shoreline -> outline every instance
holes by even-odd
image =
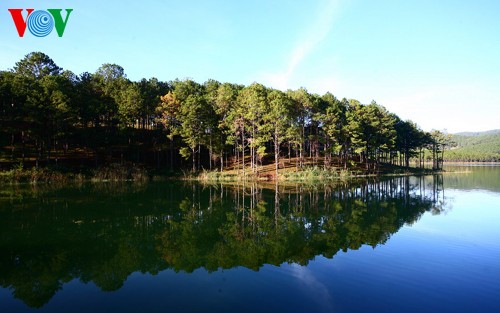
[[[283,168],[279,169],[277,178],[274,170],[262,169],[254,173],[247,173],[243,175],[240,170],[209,171],[204,171],[200,173],[192,173],[181,177],[180,179],[188,181],[211,182],[265,182],[269,183],[273,182],[282,183],[295,182],[299,183],[316,182],[320,183],[324,182],[341,181],[364,178],[390,177],[420,175],[432,175],[447,172],[441,169],[439,170],[434,170],[426,168],[402,167],[393,165],[383,164],[380,169],[375,172],[371,170],[360,169],[360,167],[354,167],[349,169],[337,168],[333,167],[329,169],[316,166],[307,166],[298,170],[295,168]]]
[[[212,171],[205,171],[196,173],[178,172],[171,172],[148,170],[140,166],[120,165],[115,164],[98,169],[86,169],[78,171],[68,169],[47,167],[41,168],[17,168],[0,171],[0,184],[33,184],[56,184],[96,182],[143,182],[141,183],[167,180],[209,182],[235,182],[242,181],[249,182],[286,183],[290,182],[294,183],[315,182],[320,183],[324,182],[345,181],[354,179],[398,176],[429,175],[443,173],[448,171],[416,168],[408,168],[385,165],[375,173],[355,168],[346,170],[337,168],[327,169],[315,166],[308,167],[298,170],[288,168],[280,169],[277,178],[274,171],[261,170],[255,173],[248,173],[244,176],[236,170]]]
[[[257,171],[252,173],[249,167],[244,177],[242,170],[235,165],[225,168],[222,172],[218,170],[211,171],[205,170],[193,173],[179,169],[172,171],[168,169],[161,170],[148,168],[141,164],[127,163],[122,164],[116,163],[111,163],[98,168],[86,167],[72,168],[74,167],[52,166],[26,168],[20,165],[7,169],[0,170],[0,185],[19,184],[54,184],[98,182],[110,182],[114,183],[123,182],[145,182],[171,180],[182,181],[215,182],[238,182],[295,183],[317,183],[343,181],[364,178],[429,175],[456,172],[445,168],[449,166],[480,167],[489,166],[500,166],[500,162],[443,162],[445,170],[433,170],[429,168],[405,167],[382,163],[377,170],[371,169],[366,171],[365,164],[357,163],[347,169],[333,166],[327,169],[320,165],[308,164],[301,169],[294,166],[287,166],[279,169],[277,177],[272,163],[259,166]],[[426,166],[433,164],[425,162]]]

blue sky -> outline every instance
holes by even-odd
[[[313,93],[331,92],[339,98],[355,98],[366,104],[373,100],[405,119],[412,119],[425,130],[438,129],[451,132],[488,130],[500,128],[500,1],[472,0],[468,1],[328,0],[288,1],[274,0],[192,0],[188,1],[154,0],[129,1],[61,0],[2,0],[0,4],[0,70],[9,69],[28,52],[41,51],[47,54],[60,66],[79,74],[85,71],[93,72],[104,63],[115,63],[123,66],[128,77],[133,80],[154,77],[167,81],[177,78],[191,78],[201,83],[210,78],[225,82],[249,84],[255,81],[283,90],[304,87]],[[58,38],[55,32],[44,38],[37,38],[27,32],[24,38],[19,38],[8,8],[73,8],[64,37]]]

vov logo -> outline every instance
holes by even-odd
[[[23,9],[7,9],[11,14],[19,36],[23,38],[27,27],[31,35],[38,37],[47,37],[53,30],[55,28],[59,37],[63,36],[71,13],[74,9],[65,9],[66,13],[66,17],[63,20],[62,13],[63,9],[52,9],[42,10],[26,9],[27,13],[26,18],[23,17]]]

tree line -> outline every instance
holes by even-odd
[[[403,120],[374,101],[367,105],[353,99],[339,99],[329,92],[323,95],[309,93],[305,88],[282,91],[256,83],[247,86],[210,80],[200,84],[190,79],[162,82],[155,78],[132,81],[128,79],[122,67],[115,64],[104,64],[94,73],[75,74],[58,66],[50,57],[40,52],[34,52],[25,56],[10,70],[0,72],[1,136],[2,160],[14,162],[56,163],[69,155],[79,155],[80,159],[94,160],[97,165],[118,159],[175,168],[181,165],[194,171],[202,169],[223,169],[229,165],[236,167],[244,174],[256,173],[263,162],[274,162],[276,174],[284,159],[293,160],[298,168],[304,167],[307,161],[317,166],[350,168],[354,164],[362,164],[367,172],[377,171],[382,162],[410,167],[410,159],[415,158],[422,167],[425,160],[424,149],[431,151],[434,168],[440,168],[447,139],[440,131],[424,132],[414,122]]]

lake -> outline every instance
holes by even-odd
[[[453,167],[456,172],[433,176],[369,179],[331,185],[275,185],[271,184],[205,185],[176,182],[164,182],[141,184],[89,184],[60,188],[20,186],[3,186],[0,190],[0,312],[429,312],[500,312],[500,167],[496,166]]]

